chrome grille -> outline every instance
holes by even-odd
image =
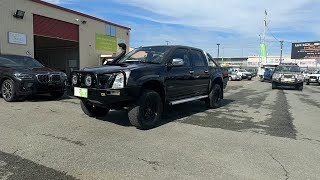
[[[51,75],[51,81],[54,82],[59,82],[61,79],[60,75]]]
[[[37,78],[39,82],[44,83],[48,83],[49,81],[49,75],[37,75]]]
[[[315,76],[311,76],[308,78],[313,79],[317,79],[317,77]]]
[[[293,75],[284,75],[284,78],[295,78],[295,76]]]
[[[112,83],[112,75],[110,74],[102,74],[104,75],[99,75],[98,77],[99,87],[103,89],[105,89],[110,88],[110,87]]]

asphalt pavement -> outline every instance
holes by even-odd
[[[270,83],[255,81],[243,81],[239,82],[230,82],[225,93],[225,99],[222,107],[218,109],[207,109],[203,101],[199,101],[173,106],[163,117],[163,122],[159,127],[146,131],[138,130],[130,125],[125,111],[111,111],[106,117],[98,119],[90,118],[83,114],[80,108],[79,100],[68,98],[55,101],[46,96],[33,97],[24,102],[7,103],[0,98],[0,179],[26,180],[63,179],[102,179],[241,179],[245,180],[250,179],[298,179],[320,179],[320,86],[313,85],[305,86],[303,91],[291,90],[272,90]]]

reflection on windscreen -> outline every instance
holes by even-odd
[[[282,72],[300,72],[300,68],[297,66],[278,66],[276,70]]]
[[[34,59],[30,57],[18,56],[1,56],[0,59],[0,64],[1,66],[12,67],[43,67],[43,65]]]
[[[148,63],[158,64],[162,63],[164,54],[170,48],[166,47],[142,47],[144,48],[139,48],[129,53],[123,58],[120,61],[120,63],[133,63],[131,62]]]

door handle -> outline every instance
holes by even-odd
[[[190,70],[189,73],[192,74],[195,72],[192,70]]]
[[[207,70],[205,70],[204,73],[209,73],[209,71]]]

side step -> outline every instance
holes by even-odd
[[[208,95],[203,95],[205,96],[198,96],[184,99],[173,101],[172,101],[168,104],[172,105],[175,105],[187,102],[198,100],[206,98],[208,98]]]

